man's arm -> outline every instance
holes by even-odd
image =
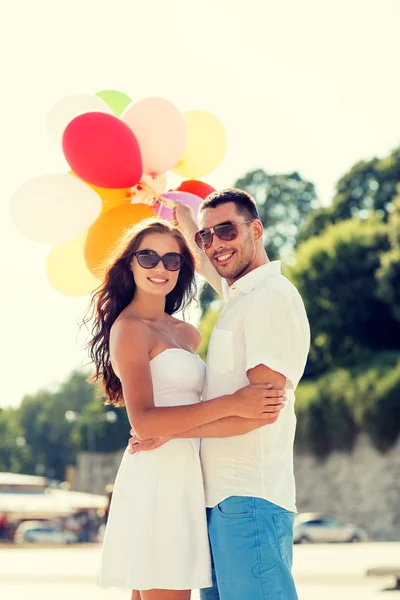
[[[197,271],[214,289],[222,298],[222,281],[221,277],[214,268],[203,251],[198,248],[194,240],[195,233],[199,230],[193,216],[193,212],[191,208],[180,203],[176,202],[174,213],[175,220],[184,235],[187,242],[196,260],[196,267]]]

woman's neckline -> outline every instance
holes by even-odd
[[[174,347],[169,347],[171,348],[167,348],[160,352],[154,357],[151,360],[150,358],[150,363],[157,359],[159,357],[167,352],[171,351],[181,351],[196,357],[198,357],[198,355],[188,350],[182,349],[184,348]]]

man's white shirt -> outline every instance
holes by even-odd
[[[296,511],[293,466],[293,447],[296,423],[294,391],[304,371],[310,344],[310,329],[303,302],[297,290],[281,273],[281,261],[273,261],[258,268],[237,280],[230,288],[223,279],[224,297],[226,304],[213,331],[208,348],[206,377],[203,399],[207,400],[223,395],[232,393],[249,384],[246,372],[260,363],[286,376],[287,406],[282,410],[276,422],[243,435],[225,438],[206,438],[201,440],[201,456],[207,507],[214,507],[230,496],[253,496],[265,499],[290,511]]]

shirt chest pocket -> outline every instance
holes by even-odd
[[[228,373],[234,370],[234,335],[232,331],[216,328],[214,328],[208,348],[207,367],[220,374]]]

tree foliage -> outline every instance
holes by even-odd
[[[374,216],[385,222],[389,220],[392,213],[400,179],[400,148],[396,148],[389,156],[382,158],[375,158],[365,161],[360,161],[349,170],[344,176],[340,178],[336,186],[336,192],[331,205],[309,214],[298,238],[300,243],[311,237],[318,235],[328,226],[355,217],[366,219]],[[400,235],[398,227],[396,235]]]
[[[1,460],[5,468],[28,473],[41,473],[63,481],[66,465],[75,463],[77,452],[90,450],[103,451],[112,451],[125,447],[129,436],[129,426],[125,409],[116,409],[117,419],[116,423],[109,423],[104,418],[105,412],[113,409],[105,405],[95,386],[87,383],[87,373],[74,371],[58,390],[41,390],[34,394],[25,396],[17,410],[0,411],[0,434],[3,434],[3,428],[8,428],[4,436],[12,439],[21,434],[26,438],[26,446],[13,450],[13,460]],[[77,419],[73,422],[68,422],[65,416],[67,411],[75,411]],[[11,457],[4,450],[0,456]]]
[[[218,308],[214,309],[213,308],[209,308],[202,319],[200,323],[199,329],[202,335],[202,342],[199,350],[199,354],[205,362],[206,359],[207,350],[211,335],[220,313],[222,309]]]
[[[347,361],[361,360],[364,349],[387,349],[400,347],[400,324],[393,318],[389,305],[379,297],[377,276],[381,265],[381,258],[390,248],[387,225],[373,220],[365,221],[354,218],[326,229],[320,236],[311,238],[300,246],[295,257],[295,264],[288,269],[288,275],[299,290],[305,303],[312,330],[311,364],[317,373]]]
[[[310,451],[322,460],[335,450],[351,452],[358,434],[362,431],[366,433],[375,447],[382,452],[388,451],[396,442],[400,433],[400,353],[396,352],[369,353],[362,363],[346,368],[335,369],[314,380],[301,382],[296,392],[296,410],[298,421],[296,444],[298,451]]]
[[[18,440],[24,437],[24,431],[19,422],[17,410],[10,408],[0,408],[0,471],[9,471],[22,472],[28,466],[29,460],[29,453],[27,447],[18,445]]]

